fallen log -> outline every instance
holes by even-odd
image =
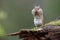
[[[44,36],[48,34],[48,32],[44,31],[40,30],[42,31],[38,30],[40,31],[33,31],[29,30],[29,32],[27,28],[26,30],[22,30],[19,32],[12,33],[7,35],[10,36],[14,36],[18,35],[20,36],[18,37],[23,39],[24,37],[24,40],[26,39],[27,40],[31,40],[29,39],[36,40],[40,39],[40,37],[46,37]]]
[[[30,29],[24,29],[17,32],[8,34],[8,36],[14,36],[18,35],[20,40],[22,38],[24,40],[60,40],[60,26],[51,26],[47,27],[45,28],[47,29],[43,28],[43,30],[36,30],[34,31]]]
[[[60,17],[58,18],[54,21],[47,24],[43,27],[42,28],[44,30],[40,30],[38,29],[42,29],[40,28],[34,30],[30,29],[23,29],[17,32],[8,34],[6,35],[10,36],[14,36],[18,35],[19,37],[19,39],[28,40],[60,40]],[[57,20],[59,21],[56,21]]]

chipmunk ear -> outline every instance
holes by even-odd
[[[40,5],[36,4],[38,5],[33,6],[36,7],[40,8]]]

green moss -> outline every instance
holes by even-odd
[[[35,27],[31,29],[32,31],[36,31],[39,27]]]
[[[50,22],[44,25],[57,25],[55,26],[60,25],[60,20],[55,21],[57,20]]]

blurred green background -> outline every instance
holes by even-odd
[[[44,12],[44,22],[47,23],[55,19],[60,16],[60,0],[0,0],[0,40],[19,40],[17,35],[17,37],[12,37],[4,36],[5,34],[15,32],[23,28],[30,28],[34,27],[33,21],[33,17],[31,13],[32,8],[37,4],[39,4],[43,10]]]

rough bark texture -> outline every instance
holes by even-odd
[[[50,26],[46,29],[48,30],[48,35],[50,39],[51,37],[51,40],[60,40],[60,26]]]

